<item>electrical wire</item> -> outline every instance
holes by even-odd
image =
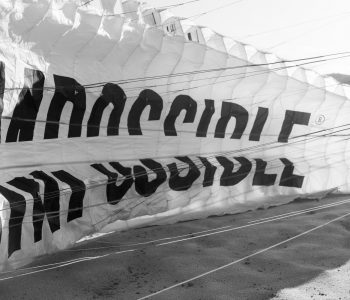
[[[281,27],[281,26],[275,28],[260,32],[239,37],[238,39],[245,39],[255,37],[272,33],[279,31],[284,31],[282,30],[298,27],[301,25],[303,25],[320,21],[323,21],[328,18],[332,18],[336,17],[350,14],[350,12],[342,12],[344,13],[334,15],[330,15],[319,18],[314,19],[301,22],[285,26]]]
[[[234,265],[239,263],[249,258],[251,258],[264,253],[287,243],[294,240],[304,236],[310,233],[320,229],[333,223],[343,219],[350,216],[350,212],[342,215],[338,217],[324,223],[320,225],[293,236],[282,241],[274,244],[268,247],[261,249],[246,256],[216,268],[200,274],[196,276],[191,278],[162,289],[156,292],[150,294],[146,296],[138,298],[137,300],[141,300],[148,299],[152,297],[156,296],[172,289],[201,278],[207,276]]]
[[[252,63],[238,66],[224,67],[205,69],[193,71],[182,72],[169,74],[149,76],[134,78],[125,79],[116,81],[116,80],[91,83],[82,85],[76,86],[78,89],[82,87],[86,89],[99,87],[103,87],[105,84],[110,83],[125,84],[148,81],[148,80],[165,79],[182,76],[186,76],[200,74],[204,73],[213,72],[232,70],[243,68],[247,68],[260,67],[290,63],[302,62],[307,61],[303,64],[298,64],[282,67],[285,68],[294,68],[303,65],[339,59],[346,57],[350,54],[350,51],[345,51],[341,52],[333,53],[328,54],[289,60],[283,60],[275,62],[267,63],[254,64]],[[73,86],[64,85],[66,86],[60,86],[37,88],[24,87],[24,88],[29,90],[36,90],[40,91],[45,90],[53,90],[51,91],[67,88],[67,87],[72,88]],[[23,87],[14,87],[9,88],[5,86],[4,91],[22,90]],[[270,68],[262,71],[271,72]],[[344,55],[339,57],[332,57],[335,56],[339,56],[340,55]],[[316,60],[314,61],[306,62],[309,60]]]
[[[340,125],[330,128],[323,129],[296,136],[290,138],[290,142],[288,144],[280,143],[276,141],[266,143],[230,151],[222,152],[215,152],[214,156],[210,156],[205,158],[214,158],[215,156],[222,155],[229,156],[227,155],[239,154],[250,155],[255,152],[259,152],[262,150],[266,151],[274,149],[289,146],[287,147],[293,146],[297,143],[305,143],[323,137],[323,138],[332,136],[336,133],[342,132],[350,130],[350,123]],[[131,178],[133,177],[123,176],[120,179],[115,181],[114,179],[110,182],[120,182]],[[146,172],[147,176],[155,171],[159,171],[163,169],[155,169],[152,171]],[[186,156],[193,156],[200,155],[199,153],[193,153]],[[158,159],[173,158],[166,156],[164,157],[157,157]],[[138,178],[138,173],[134,174],[134,178]],[[49,196],[49,193],[41,194],[39,195],[45,195]],[[341,135],[346,137],[350,135],[348,135]],[[307,138],[305,139],[297,140],[301,138]],[[322,132],[324,134],[317,135]],[[181,162],[176,165],[181,165]],[[188,165],[183,163],[182,165]],[[71,191],[70,187],[68,190]],[[123,161],[122,159],[118,161]],[[144,174],[142,172],[141,176]],[[335,131],[333,130],[338,129]]]
[[[285,45],[306,35],[319,30],[328,25],[336,22],[340,20],[343,17],[340,17],[335,20],[330,21],[323,24],[313,29],[305,31],[302,33],[287,40],[282,41],[272,46],[267,48],[268,52],[269,51],[278,47]],[[346,15],[348,14],[343,14]]]
[[[208,14],[222,9],[225,8],[232,6],[236,4],[238,4],[247,0],[237,0],[239,1],[234,1],[230,3],[214,8],[200,13],[195,15],[193,15],[189,17],[183,18],[186,19],[196,19],[200,17]]]
[[[275,141],[239,149],[230,151],[222,152],[215,152],[215,154],[205,158],[214,158],[217,156],[222,155],[226,156],[236,154],[251,155],[262,150],[266,151],[288,146],[289,147],[297,143],[305,143],[317,139],[321,137],[327,137],[333,135],[335,131],[331,132],[327,131],[330,131],[336,129],[335,133],[343,132],[349,130],[350,130],[350,123],[330,128],[324,129],[301,135],[289,138],[293,142],[289,142],[288,144],[282,144]],[[136,173],[132,176],[121,176],[120,179],[107,181],[107,183],[118,183],[131,178],[137,178],[140,176],[152,174],[154,172],[163,170],[163,168],[156,169],[149,171],[145,173]],[[50,195],[54,197],[64,190],[60,190],[58,192],[48,193],[37,194],[40,196],[46,196],[45,199],[50,199]],[[78,189],[74,189],[70,188],[66,189],[68,193],[72,192],[81,191],[89,188],[90,187],[82,188],[78,187]],[[190,168],[184,163],[177,163],[177,166],[183,167],[181,166],[184,165],[188,167],[184,168]],[[314,135],[321,132],[328,132],[327,133],[320,135]],[[199,153],[195,154],[191,154],[188,156],[193,156],[200,155]],[[200,160],[198,159],[193,162],[200,162]],[[307,137],[309,138],[298,140],[300,138],[304,138]],[[106,184],[103,180],[102,186]],[[16,204],[16,202],[12,202],[12,204]],[[164,158],[171,158],[169,157],[161,157]],[[169,172],[174,170],[169,169]],[[94,184],[92,187],[96,187]],[[37,201],[41,201],[39,198]],[[26,199],[29,200],[34,200],[32,199]]]
[[[120,245],[120,247],[125,246],[135,246],[149,244],[153,244],[160,241],[178,238],[195,235],[207,232],[215,231],[214,234],[223,232],[218,230],[229,228],[233,230],[259,225],[290,217],[293,217],[305,213],[312,212],[341,205],[345,204],[349,202],[349,200],[343,200],[332,204],[319,206],[308,209],[292,212],[276,216],[274,216],[269,219],[258,220],[252,221],[247,224],[239,227],[227,226],[212,229],[194,233],[183,235],[171,237],[164,238],[142,243],[131,244],[127,245]],[[43,268],[47,268],[32,272],[28,272],[23,274],[2,278],[1,281],[11,279],[49,270],[80,262],[87,261],[97,258],[102,258],[114,254],[118,254],[137,251],[141,249],[130,249],[128,250],[120,251],[94,257],[87,257],[79,258],[67,261],[37,266],[24,268],[21,269],[3,272],[0,274],[5,274],[33,270]],[[79,251],[85,250],[86,249],[79,249]],[[158,244],[155,246],[159,246],[162,244]],[[91,250],[93,248],[87,249],[87,250]],[[98,248],[93,250],[99,250]]]
[[[100,203],[98,204],[91,205],[89,206],[85,206],[71,210],[60,211],[48,212],[51,214],[56,213],[60,213],[60,215],[67,213],[69,213],[69,211],[78,211],[89,208],[103,205],[112,204],[110,203]],[[42,213],[38,214],[36,214],[30,215],[33,216],[45,216],[46,213]],[[188,168],[190,167],[188,167],[183,169],[177,169],[180,170],[180,171],[174,175],[177,175],[182,171]],[[236,174],[238,175],[231,176],[230,178],[234,178],[238,176],[240,176],[240,174]],[[205,182],[196,184],[194,185],[201,185],[207,183]],[[211,164],[214,166],[218,166],[220,167],[221,165],[217,163],[218,164]],[[22,217],[16,217],[14,218],[10,218],[13,219],[22,219]],[[324,155],[322,154],[315,158],[318,159]],[[302,154],[301,158],[305,161],[305,157]],[[197,168],[199,169],[205,167],[204,164],[200,167]],[[312,160],[312,158],[308,156],[308,161]],[[137,204],[137,206],[144,202],[145,200],[140,203]],[[29,222],[23,222],[26,223],[34,223],[31,221]],[[132,199],[127,199],[126,197],[125,201],[130,200]],[[19,205],[18,207],[23,207],[23,205]],[[15,206],[12,206],[11,209],[14,209]],[[41,219],[36,221],[41,222]],[[138,197],[133,197],[134,199],[139,197],[137,196]],[[270,167],[270,169],[276,167]],[[136,207],[134,207],[130,209],[134,209]],[[56,216],[50,216],[53,218]],[[107,216],[108,219],[111,216]],[[170,177],[169,181],[171,179],[171,175]],[[275,160],[279,160],[277,159],[272,159]],[[26,216],[26,217],[30,217],[31,216]],[[80,190],[84,190],[86,189],[82,189]],[[265,169],[268,170],[269,168]],[[220,179],[217,180],[221,180],[221,177]],[[269,163],[269,161],[266,162]],[[114,180],[113,183],[115,182]],[[98,224],[93,224],[96,225]],[[16,226],[18,225],[13,225]]]
[[[204,0],[190,0],[190,1],[178,3],[160,7],[154,8],[158,10],[164,9],[175,8],[189,4],[199,2]],[[125,15],[139,12],[139,10],[134,10],[132,11],[120,12],[112,14],[103,14],[103,16],[111,17],[114,16]],[[85,6],[91,2],[96,0],[89,0],[78,7],[80,7]],[[135,20],[139,20],[137,19],[132,19]]]

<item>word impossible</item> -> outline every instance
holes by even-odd
[[[175,157],[176,161],[170,163],[165,166],[153,159],[142,159],[140,164],[127,167],[118,162],[109,162],[107,167],[101,163],[89,165],[99,174],[103,174],[109,179],[102,185],[106,185],[104,198],[109,205],[117,205],[132,187],[142,197],[149,197],[155,194],[158,188],[167,182],[169,189],[177,192],[189,190],[202,174],[203,180],[195,184],[205,188],[214,185],[216,171],[220,168],[221,175],[219,181],[220,186],[229,187],[237,185],[249,175],[255,168],[252,182],[252,186],[270,186],[275,185],[278,174],[268,174],[268,162],[261,159],[250,160],[244,157],[229,158],[224,156],[217,156],[211,159],[204,157],[189,158],[187,155],[180,157]],[[17,177],[0,186],[0,193],[9,202],[10,215],[8,225],[9,230],[8,237],[8,257],[21,248],[22,224],[28,206],[33,209],[28,213],[32,218],[32,225],[34,229],[34,243],[42,241],[42,233],[43,223],[46,215],[51,232],[53,233],[61,228],[60,219],[60,214],[67,215],[67,223],[82,217],[85,209],[84,198],[93,187],[86,185],[83,180],[76,177],[64,170],[45,172],[39,170],[32,172],[24,177]],[[294,164],[286,158],[279,158],[283,169],[279,177],[279,186],[301,188],[305,177],[294,174]],[[68,194],[59,187],[66,183],[71,189],[68,212],[60,210],[60,196]],[[26,199],[18,190],[22,191],[31,195],[32,199]],[[44,185],[44,193],[40,194],[40,183]]]
[[[113,108],[109,117],[107,129],[107,136],[119,135],[119,126],[127,98],[125,93],[121,87],[113,83],[107,83],[103,85],[101,95],[93,104],[87,123],[83,124],[84,117],[86,113],[86,94],[85,87],[72,78],[57,75],[53,75],[55,84],[54,94],[50,103],[45,122],[44,139],[58,139],[60,121],[63,110],[67,102],[71,102],[73,106],[69,123],[68,138],[81,137],[82,133],[82,126],[87,126],[87,137],[99,136],[101,120],[105,109],[111,104]],[[19,94],[19,98],[13,112],[7,132],[2,129],[2,135],[6,135],[5,142],[17,142],[32,141],[38,114],[43,97],[44,89],[50,89],[44,86],[45,76],[41,71],[30,69],[24,69],[24,86]],[[149,106],[150,110],[148,120],[153,121],[160,120],[164,106],[163,99],[154,91],[150,89],[144,89],[139,95],[131,107],[127,117],[128,135],[142,135],[142,130],[140,124],[140,119],[145,108]],[[214,138],[225,138],[226,129],[231,118],[235,118],[236,124],[230,139],[241,139],[246,129],[249,118],[249,112],[242,106],[236,103],[223,101],[221,108],[221,116],[217,119]],[[197,102],[188,95],[177,95],[173,101],[163,124],[163,129],[165,136],[177,136],[175,123],[181,112],[185,111],[184,123],[194,123],[197,113]],[[277,141],[286,144],[295,124],[308,126],[311,113],[290,110],[286,110]],[[196,126],[196,137],[206,137],[210,123],[215,112],[215,100],[205,99],[205,107]],[[249,137],[249,141],[259,141],[269,114],[269,108],[259,107]],[[4,94],[6,73],[4,64],[0,62],[0,101]]]

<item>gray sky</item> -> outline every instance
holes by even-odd
[[[201,1],[171,9],[175,15],[187,17],[197,15],[203,12],[236,2],[232,5],[192,19],[196,23],[207,26],[220,33],[248,43],[260,49],[272,52],[279,56],[292,59],[346,51],[350,51],[350,0],[235,0],[201,0]],[[350,74],[350,58],[307,66],[323,74],[335,72]],[[158,7],[189,1],[187,0],[143,0],[152,6]],[[272,32],[262,34],[267,31]]]

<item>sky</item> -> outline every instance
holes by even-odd
[[[170,9],[176,16],[189,17],[220,7],[227,6],[198,17],[191,18],[195,23],[207,26],[219,33],[254,46],[259,49],[271,52],[285,59],[295,59],[342,52],[350,50],[350,0],[214,0],[200,0],[200,1]],[[350,74],[350,58],[335,60],[307,66],[322,74],[337,73]],[[174,4],[186,2],[190,0],[142,0],[155,8]]]

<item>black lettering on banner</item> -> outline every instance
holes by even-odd
[[[9,127],[7,133],[6,138],[6,142],[29,141],[33,140],[34,132],[36,121],[37,116],[43,96],[43,90],[45,78],[42,72],[26,68],[24,71],[24,86],[19,95],[19,99],[13,112]]]
[[[177,136],[176,128],[175,127],[175,123],[177,118],[180,114],[182,110],[186,111],[185,117],[183,123],[192,123],[194,122],[197,110],[197,103],[190,96],[184,95],[179,95],[173,101],[169,112],[167,116],[164,121],[164,132],[166,136]]]
[[[297,175],[293,174],[294,170],[294,166],[292,162],[285,158],[280,158],[280,159],[285,166],[285,167],[282,173],[279,186],[290,187],[301,188],[303,184],[304,178],[304,176]]]
[[[3,109],[4,105],[3,103],[3,99],[5,88],[5,65],[1,60],[0,62],[0,117],[2,116]],[[0,142],[1,140],[1,123],[2,125],[1,117],[0,119]]]
[[[230,160],[228,158],[221,156],[216,157],[216,158],[220,164],[224,167],[224,170],[220,180],[220,185],[223,186],[233,186],[237,184],[247,177],[250,172],[252,168],[252,163],[247,159],[243,157],[234,157],[234,159],[238,161],[241,165],[237,172],[233,172],[234,167],[234,163]]]
[[[55,88],[55,92],[50,105],[47,116],[47,121],[44,135],[44,139],[53,139],[58,138],[59,128],[59,124],[62,112],[65,105],[68,101],[73,103],[73,108],[69,124],[68,138],[79,137],[81,136],[82,128],[82,123],[86,108],[86,99],[85,88],[81,85],[74,79],[67,77],[59,76],[54,74]]]
[[[5,66],[4,62],[0,61],[0,94],[1,108],[3,108],[3,102],[2,104],[5,88]]]
[[[226,129],[231,117],[235,117],[236,123],[234,131],[230,139],[240,139],[245,131],[248,121],[249,115],[247,110],[241,106],[235,103],[223,102],[221,112],[221,117],[218,121],[215,131],[215,138],[225,138]]]
[[[129,113],[127,122],[128,126],[128,131],[130,135],[142,135],[142,131],[140,125],[140,119],[143,112],[146,107],[150,105],[150,111],[148,121],[155,121],[160,119],[163,108],[163,101],[161,97],[157,93],[150,89],[146,89],[141,92],[137,100],[133,104]]]
[[[169,186],[172,190],[179,191],[185,191],[191,188],[192,184],[198,179],[201,174],[198,168],[189,157],[174,157],[177,159],[188,165],[188,166],[178,168],[176,164],[176,163],[167,164],[170,172],[169,185]],[[187,171],[187,175],[183,177],[179,176],[182,170],[186,170]]]
[[[259,106],[257,115],[253,125],[253,127],[250,133],[249,138],[250,141],[260,141],[261,134],[268,117],[269,111],[269,109],[267,108],[260,107]]]
[[[91,113],[89,120],[88,119],[87,137],[99,136],[100,126],[101,121],[103,113],[106,107],[111,103],[112,103],[114,107],[110,115],[108,123],[107,132],[107,136],[118,135],[119,133],[119,129],[120,119],[124,109],[126,100],[126,96],[124,92],[117,84],[107,83],[102,90],[102,95],[98,98],[93,107]]]
[[[69,204],[69,209],[67,218],[67,222],[69,222],[81,217],[82,217],[83,213],[83,202],[86,188],[84,182],[78,179],[64,170],[56,171],[51,173],[61,181],[69,185],[72,192],[70,197]]]
[[[101,164],[94,164],[90,166],[108,177],[108,182],[106,188],[107,202],[112,205],[115,205],[119,203],[128,191],[132,185],[134,181],[131,175],[131,168],[123,168],[120,164],[116,163],[109,163],[113,166],[114,165],[116,170],[125,169],[121,171],[127,175],[123,181],[120,185],[116,185],[118,178],[118,173],[113,172],[109,171],[106,167]]]
[[[44,208],[40,194],[39,183],[34,180],[23,177],[17,177],[7,183],[19,189],[31,194],[33,201],[33,216],[34,238],[34,242],[42,241],[42,231],[43,223],[45,212],[51,209],[51,213],[47,213],[47,217],[51,231],[52,233],[60,229],[59,210],[59,201],[55,206],[53,211],[51,207],[47,210]],[[46,208],[50,202],[46,201]]]
[[[201,117],[197,130],[196,137],[206,137],[210,122],[215,111],[214,100],[205,99],[205,108]]]
[[[203,157],[199,157],[199,158],[205,167],[205,171],[203,183],[203,187],[205,187],[212,186],[214,181],[214,176],[217,169],[217,167],[211,164],[208,159]]]
[[[109,164],[119,173],[124,177],[123,187],[122,189],[122,193],[126,194],[129,189],[134,183],[134,179],[132,175],[132,168],[122,166],[120,163],[116,162],[110,162]],[[121,186],[120,187],[121,189]]]
[[[311,114],[303,112],[287,110],[285,114],[285,116],[280,133],[278,138],[278,142],[283,143],[287,143],[290,135],[295,124],[308,126]]]
[[[60,229],[60,219],[59,215],[60,207],[59,186],[56,180],[42,171],[35,171],[30,173],[35,179],[40,180],[44,182],[44,202],[43,206],[41,200],[34,203],[34,211],[45,212],[46,214],[50,229],[52,233]],[[35,238],[35,242],[42,240],[42,222],[43,221],[34,223]],[[41,219],[42,220],[44,219],[44,214]]]
[[[253,179],[253,186],[269,186],[274,185],[276,180],[277,174],[267,174],[265,173],[267,164],[267,162],[261,159],[255,159],[256,163],[256,170]]]
[[[21,240],[23,219],[25,214],[26,208],[26,203],[25,198],[21,195],[2,186],[0,186],[0,193],[6,198],[10,205],[10,211],[11,209],[10,217],[8,225],[9,230],[8,239],[8,258],[16,251],[21,249]]]
[[[150,169],[156,174],[156,178],[150,181],[149,182],[148,177],[147,170],[142,166],[137,165],[133,167],[134,174],[135,180],[135,188],[137,193],[144,197],[148,197],[155,193],[159,186],[165,182],[167,178],[166,172],[161,164],[151,159],[144,159],[139,161],[144,165]]]

